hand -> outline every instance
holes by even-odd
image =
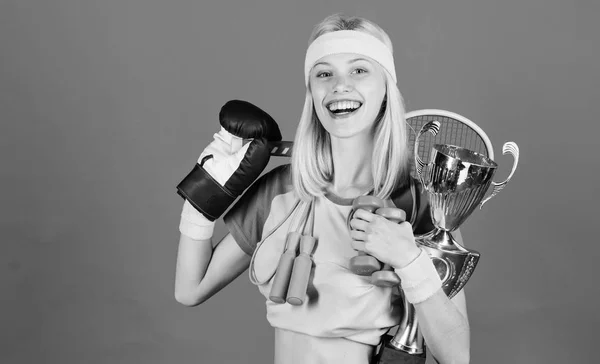
[[[270,153],[267,145],[269,141],[281,141],[281,134],[276,122],[264,111],[248,102],[237,100],[233,100],[226,103],[221,109],[219,116],[221,130],[214,135],[214,140],[202,153],[193,169],[177,186],[178,193],[198,211],[197,218],[202,220],[202,215],[207,219],[212,222],[219,218],[234,201],[240,195],[257,179],[269,162]],[[185,216],[190,217],[194,214],[189,213]]]
[[[237,197],[256,180],[267,164],[270,156],[267,145],[268,141],[279,141],[282,137],[278,126],[275,120],[265,112],[249,102],[238,100],[230,100],[222,107],[219,116],[221,130],[214,135],[214,139],[198,158],[198,163],[226,190],[229,195]]]
[[[230,133],[222,126],[220,132],[213,134],[213,140],[204,150],[200,155],[197,162],[223,187],[231,177],[239,168],[242,160],[249,154],[248,149],[255,144],[253,149],[264,148],[266,143],[261,139],[257,139],[253,144],[254,139],[243,139]],[[263,166],[268,160],[268,156],[261,150],[263,157],[257,169],[259,174],[262,170]],[[248,177],[250,183],[254,181],[255,176]],[[248,186],[241,186],[242,191]],[[260,154],[256,151],[254,155]]]
[[[363,209],[358,209],[354,214],[350,222],[351,229],[350,234],[352,238],[352,247],[356,250],[363,251],[394,268],[403,268],[415,259],[419,254],[420,250],[415,241],[411,224],[407,222],[398,223],[390,221],[383,217]]]

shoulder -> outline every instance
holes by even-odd
[[[292,190],[291,175],[291,168],[289,164],[286,164],[275,167],[257,179],[243,194],[236,204],[236,206],[249,205],[248,208],[254,208],[268,204],[273,200],[276,196],[286,194]]]
[[[277,181],[281,183],[291,183],[291,164],[286,164],[280,165],[275,167],[263,175],[264,178]]]
[[[275,206],[275,211],[273,211],[273,202],[277,196],[285,195],[292,190],[290,164],[278,166],[259,177],[244,193],[240,198],[224,216],[224,221],[230,232],[236,241],[247,254],[251,255],[255,248],[257,243],[262,237],[264,226],[269,216],[278,211],[279,206]]]
[[[292,189],[291,174],[291,164],[286,164],[275,167],[257,179],[254,184],[250,187],[248,192],[253,191],[250,193],[258,193],[258,192],[273,196],[286,193]]]

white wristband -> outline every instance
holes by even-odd
[[[427,252],[421,249],[419,256],[404,268],[394,270],[401,279],[401,287],[408,302],[415,304],[424,301],[430,297],[442,287],[442,282],[432,261]]]
[[[195,240],[204,240],[209,239],[213,236],[215,221],[212,222],[206,218],[203,214],[199,212],[186,200],[183,206],[179,227],[179,231],[183,234]]]

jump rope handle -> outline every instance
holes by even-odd
[[[284,253],[281,255],[271,288],[269,299],[273,302],[280,304],[287,302],[292,305],[302,305],[305,300],[309,280],[312,267],[312,260],[311,255],[316,243],[316,239],[312,235],[314,214],[314,205],[312,202],[309,207],[308,216],[302,216],[305,220],[304,235],[299,231],[292,231],[288,233],[286,240],[286,247]],[[298,255],[298,247],[300,251]]]
[[[269,299],[274,302],[281,304],[286,302],[287,293],[295,258],[297,254],[297,250],[302,236],[299,232],[293,231],[288,233],[286,240],[286,248],[283,254],[281,255],[271,289]]]
[[[298,306],[303,304],[306,296],[310,274],[312,267],[312,263],[311,254],[316,242],[315,238],[307,235],[303,235],[300,240],[300,254],[295,258],[292,271],[289,288],[287,294],[287,301],[289,304]]]

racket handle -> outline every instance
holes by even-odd
[[[271,141],[267,143],[270,153],[271,156],[290,157],[292,152],[293,142],[289,141]]]
[[[286,248],[285,252],[281,255],[271,289],[269,299],[273,302],[281,304],[285,302],[293,267],[298,245],[301,237],[301,234],[297,232],[290,232],[287,237]]]

